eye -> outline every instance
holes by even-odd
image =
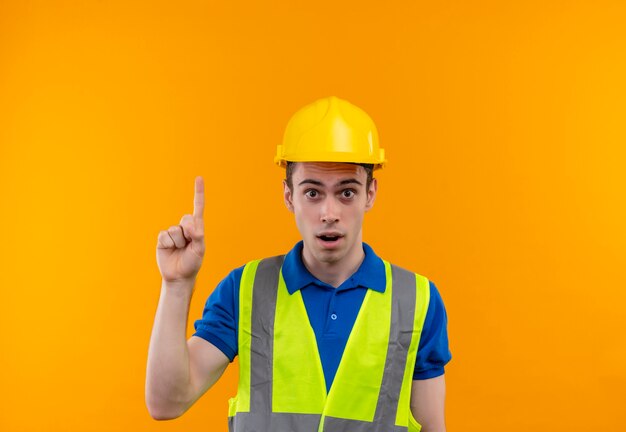
[[[341,192],[342,197],[348,199],[350,199],[354,197],[355,195],[355,191],[351,189],[346,189]]]
[[[310,189],[305,192],[305,196],[309,198],[315,198],[319,195],[317,190],[311,189]]]

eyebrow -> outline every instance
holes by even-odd
[[[362,186],[361,182],[354,178],[349,178],[351,179],[346,179],[339,182],[334,186],[336,187],[341,186],[349,184],[357,184]],[[324,185],[321,181],[312,179],[305,179],[298,183],[298,186],[305,184],[311,184],[322,187]]]

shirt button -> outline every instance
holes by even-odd
[[[332,320],[336,320],[337,318],[337,316],[334,312],[332,315],[331,313],[331,318]]]

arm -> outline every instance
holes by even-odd
[[[421,432],[446,432],[444,413],[445,391],[445,381],[444,374],[434,378],[422,380],[413,380],[410,406],[413,416],[422,427]]]
[[[416,420],[422,425],[421,432],[442,432],[446,431],[444,416],[445,386],[444,367],[451,359],[448,343],[447,328],[447,314],[441,297],[434,283],[430,280],[430,300],[418,349],[412,386],[411,401],[411,411]]]
[[[195,182],[194,211],[192,215],[184,215],[179,224],[159,233],[157,244],[157,262],[163,281],[149,348],[145,391],[146,403],[151,416],[156,419],[171,419],[181,415],[221,376],[229,361],[223,353],[210,343],[199,338],[193,337],[186,341],[186,331],[189,308],[197,274],[200,269],[205,250],[203,214],[204,204],[204,183],[202,177],[196,177]]]
[[[220,377],[229,363],[229,359],[215,346],[201,338],[193,337],[186,341],[185,336],[192,289],[188,287],[173,286],[163,282],[161,292],[161,296],[155,319],[149,350],[146,380],[146,403],[151,416],[159,421],[178,417],[188,410],[198,398],[208,390]]]

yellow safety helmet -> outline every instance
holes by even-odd
[[[282,145],[277,145],[277,153],[274,160],[279,166],[286,166],[286,162],[344,162],[373,164],[375,169],[383,167],[386,162],[384,152],[379,146],[378,133],[374,123],[367,113],[349,102],[338,98],[333,95],[316,101],[298,110],[291,118],[286,127]]]

